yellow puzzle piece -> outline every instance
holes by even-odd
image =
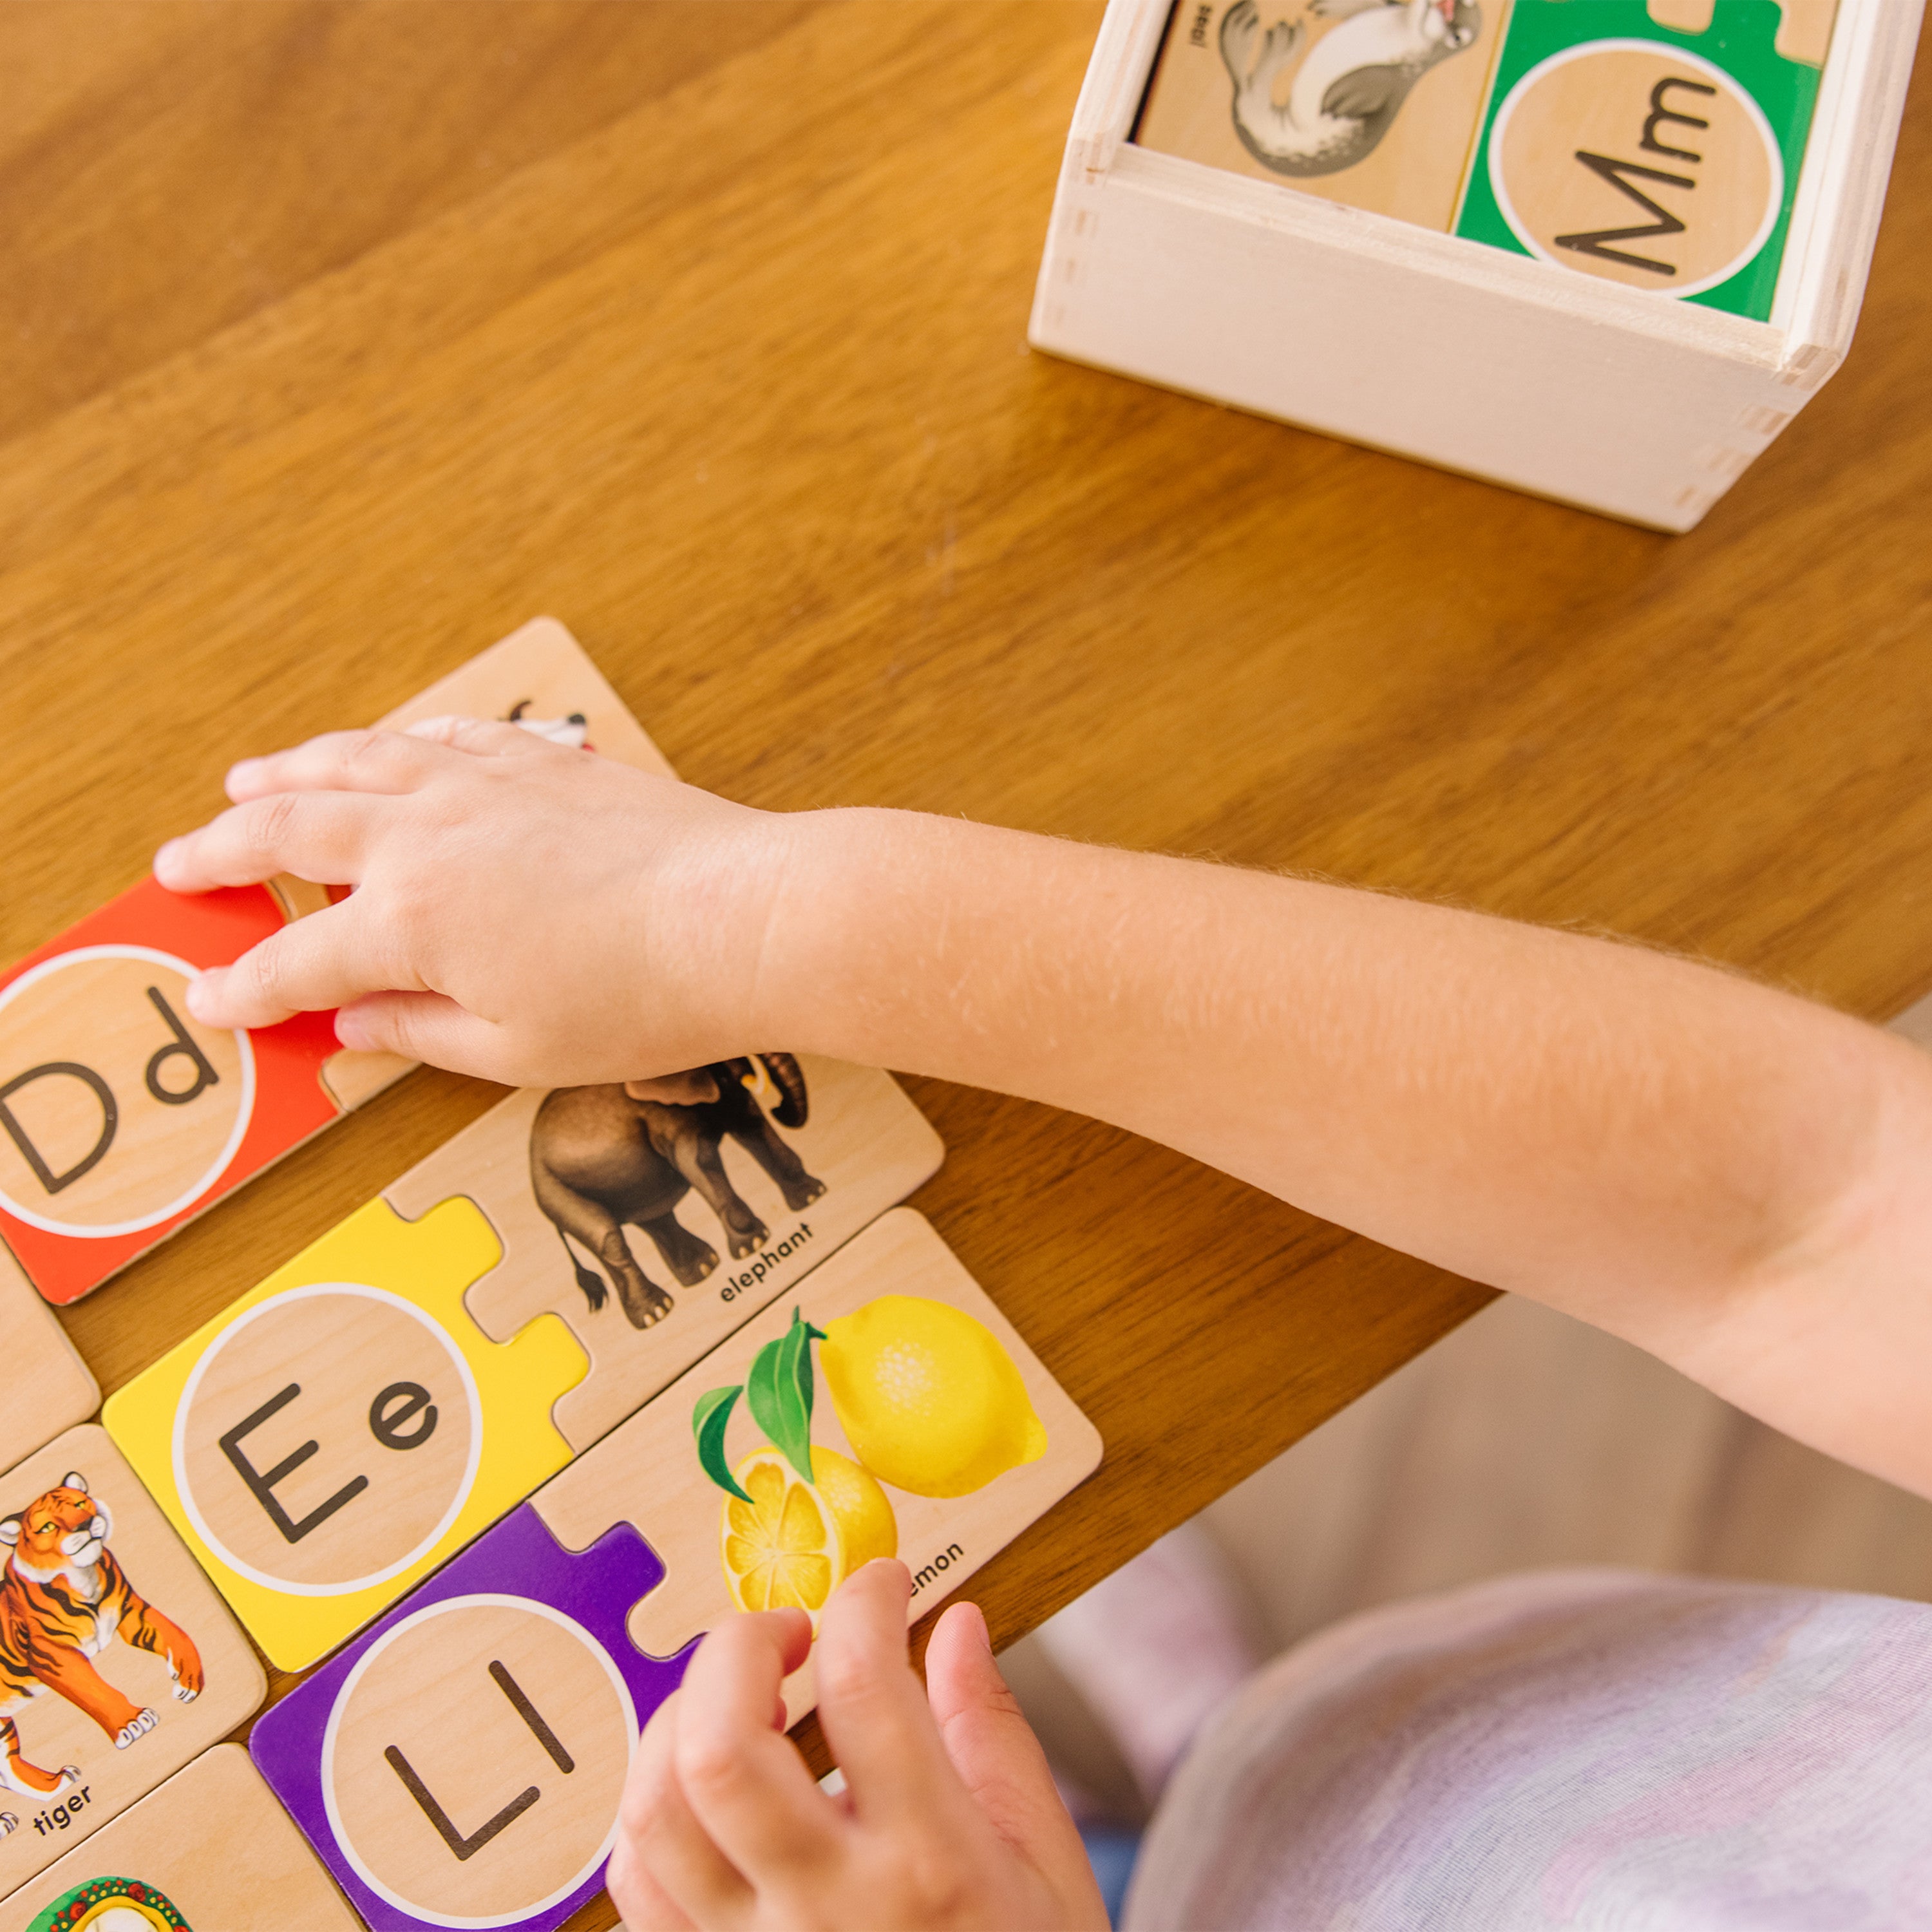
[[[552,1423],[551,1405],[586,1374],[588,1359],[562,1321],[546,1314],[500,1345],[488,1340],[464,1308],[464,1292],[502,1258],[497,1233],[472,1201],[455,1197],[410,1222],[379,1198],[348,1218],[108,1400],[103,1420],[142,1479],[272,1661],[290,1670],[314,1663],[570,1461],[572,1450]]]

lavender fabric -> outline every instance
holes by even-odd
[[[1886,1598],[1592,1570],[1516,1576],[1355,1617],[1290,1652],[1254,1678],[1208,1726],[1177,1773],[1150,1828],[1126,1907],[1125,1932],[1898,1932],[1932,1926],[1932,1606]]]

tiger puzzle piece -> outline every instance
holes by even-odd
[[[211,1749],[0,1904],[0,1932],[358,1932],[359,1922],[239,1745],[230,1744]]]
[[[7,1373],[0,1387],[0,1465],[15,1462],[92,1413],[100,1401],[98,1384],[58,1322],[10,1254],[0,1247],[0,1319],[8,1335]]]
[[[702,1631],[741,1608],[794,1604],[814,1614],[847,1573],[874,1556],[900,1555],[914,1572],[915,1618],[1031,1525],[1098,1465],[1099,1436],[921,1216],[903,1209],[885,1215],[482,1538],[256,1723],[250,1743],[258,1766],[376,1932],[479,1924],[548,1932],[596,1891],[614,1835],[619,1794],[640,1726],[676,1684]],[[784,1686],[788,1722],[813,1706],[810,1661]]]
[[[266,1686],[259,1662],[212,1587],[100,1426],[72,1429],[0,1479],[0,1894],[13,1892],[199,1755],[257,1708]]]
[[[0,1236],[46,1299],[62,1304],[80,1298],[304,1141],[400,1079],[413,1064],[394,1056],[342,1050],[329,1013],[301,1014],[279,1025],[247,1031],[207,1028],[188,1015],[184,994],[198,970],[232,962],[290,920],[326,908],[329,892],[296,879],[191,896],[172,895],[150,877],[0,974]],[[665,763],[563,626],[543,618],[524,626],[380,722],[393,728],[451,711],[514,719],[530,731],[662,773]]]
[[[553,1402],[585,1372],[584,1354],[560,1322],[540,1318],[507,1344],[490,1342],[463,1310],[464,1292],[500,1259],[502,1249],[487,1220],[469,1200],[452,1199],[411,1223],[379,1200],[357,1211],[109,1399],[106,1425],[198,1559],[273,1662],[287,1670],[304,1668],[380,1611],[568,1461],[571,1449],[549,1419]]]

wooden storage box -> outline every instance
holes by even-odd
[[[1190,159],[1136,140],[1156,64],[1191,33],[1190,59],[1207,51],[1215,23],[1268,52],[1268,23],[1293,9],[1280,0],[1229,24],[1238,0],[1111,0],[1074,114],[1029,330],[1040,349],[1642,524],[1681,532],[1696,522],[1839,365],[1853,336],[1919,26],[1920,0],[1840,0],[1834,16],[1808,16],[1823,58],[1797,164],[1780,177],[1782,257],[1760,257],[1760,319],[1614,280],[1522,253],[1321,196],[1290,184]],[[1708,125],[1714,86],[1666,81],[1631,133],[1634,159],[1576,154],[1634,202],[1697,158],[1688,129]],[[1569,236],[1558,244],[1628,261],[1641,245]],[[1365,10],[1366,0],[1312,0],[1302,19],[1328,20]],[[1495,112],[1498,54],[1488,55],[1488,78],[1457,83]],[[1472,0],[1432,0],[1443,22],[1480,17]],[[1488,123],[1478,118],[1463,178],[1477,181]],[[1678,29],[1700,0],[1652,0]],[[1238,98],[1240,79],[1226,39],[1219,51]],[[1418,100],[1441,78],[1427,71],[1414,84]]]

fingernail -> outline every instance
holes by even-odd
[[[264,761],[258,758],[249,758],[236,761],[229,768],[226,780],[226,785],[230,788],[255,772]]]
[[[165,884],[164,872],[172,870],[183,842],[177,837],[165,842],[155,853],[153,862],[153,869],[156,877]]]
[[[223,982],[227,976],[227,968],[216,968],[204,969],[188,986],[184,997],[191,1016],[207,1024],[218,1024],[215,1011]]]
[[[370,1051],[374,1046],[362,1017],[352,1006],[338,1010],[334,1018],[334,1033],[340,1045],[347,1049],[356,1051]]]

